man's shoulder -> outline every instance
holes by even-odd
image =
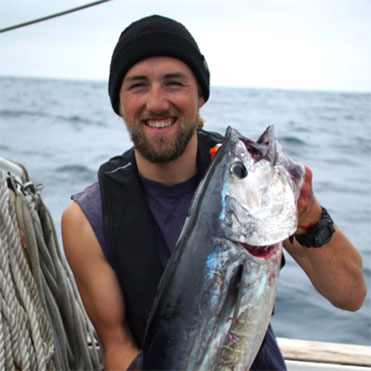
[[[198,129],[197,133],[200,141],[203,142],[209,143],[213,145],[223,142],[224,138],[225,137],[221,134],[217,132],[203,129]]]
[[[133,147],[128,150],[121,155],[117,155],[111,158],[100,166],[98,173],[108,173],[113,172],[120,168],[127,166],[130,166],[133,159]]]
[[[73,195],[72,199],[79,204],[90,204],[94,200],[98,200],[99,202],[100,194],[99,182],[95,182],[94,183],[88,186],[82,191]]]

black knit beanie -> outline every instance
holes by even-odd
[[[143,59],[154,56],[167,56],[176,58],[187,64],[193,72],[201,88],[204,100],[207,101],[209,97],[210,74],[204,57],[200,52],[197,43],[187,29],[180,23],[172,19],[157,15],[153,15],[134,22],[123,31],[113,52],[110,68],[109,85],[109,93],[113,109],[119,116],[119,93],[123,79],[128,70],[136,63]]]

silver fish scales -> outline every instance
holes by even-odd
[[[247,139],[232,128],[227,129],[225,139],[198,188],[180,237],[160,283],[147,328],[144,343],[140,353],[129,369],[161,370],[245,370],[250,367],[259,349],[269,323],[274,303],[282,256],[282,242],[296,231],[297,223],[296,203],[304,177],[304,167],[289,159],[274,136],[274,128],[270,125],[256,142]]]

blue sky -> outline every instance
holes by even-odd
[[[367,0],[160,0],[113,0],[107,3],[75,13],[24,28],[0,34],[1,59],[0,60],[0,75],[54,77],[61,78],[106,80],[112,51],[121,31],[134,20],[155,13],[171,17],[185,24],[194,36],[207,60],[211,73],[211,84],[219,86],[238,86],[322,90],[371,91],[371,1]],[[0,28],[12,25],[88,3],[93,0],[65,0],[61,1],[39,0],[2,0],[0,16]]]

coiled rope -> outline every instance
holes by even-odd
[[[103,357],[94,328],[88,318],[81,301],[73,275],[60,249],[52,217],[44,204],[36,187],[31,182],[21,183],[13,176],[6,177],[0,170],[0,336],[0,370],[84,370],[102,370]]]

